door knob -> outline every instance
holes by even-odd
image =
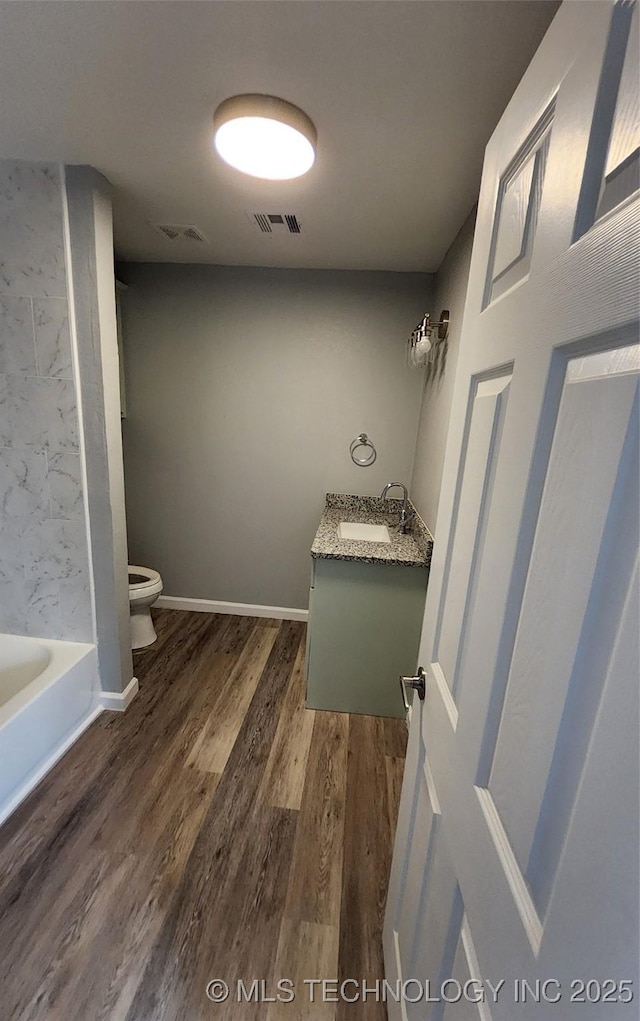
[[[399,681],[402,694],[403,704],[406,712],[408,712],[410,707],[406,695],[406,687],[409,687],[417,691],[418,696],[421,701],[425,699],[426,689],[426,677],[423,668],[419,667],[418,672],[416,676],[400,676]]]

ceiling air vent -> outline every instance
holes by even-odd
[[[172,241],[180,240],[193,241],[201,243],[207,243],[205,236],[193,225],[159,224],[150,224],[155,230],[166,238]]]
[[[266,235],[285,234],[300,234],[302,226],[296,214],[291,213],[259,212],[251,211],[247,210],[247,215],[255,228],[259,232]]]

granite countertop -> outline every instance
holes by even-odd
[[[318,559],[335,559],[367,563],[426,567],[430,565],[433,538],[410,502],[410,506],[415,514],[411,533],[404,535],[396,531],[403,500],[393,499],[384,501],[377,497],[352,496],[341,494],[327,494],[325,508],[311,550],[312,557]],[[338,528],[340,522],[354,522],[388,525],[391,544],[338,538]]]

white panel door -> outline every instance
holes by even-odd
[[[639,462],[638,439],[638,257],[640,230],[638,87],[638,11],[634,2],[564,3],[487,147],[420,657],[427,674],[426,700],[414,705],[384,932],[390,1021],[517,1021],[521,1020],[636,1021],[640,1015],[638,979],[638,630]],[[404,999],[395,1003],[396,981],[404,982]]]

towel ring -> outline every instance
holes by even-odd
[[[361,433],[353,440],[350,446],[350,453],[352,461],[358,466],[366,467],[372,465],[375,461],[377,457],[377,453],[375,447],[368,437],[366,433]],[[356,450],[361,447],[368,448],[369,452],[365,457],[356,457]]]

